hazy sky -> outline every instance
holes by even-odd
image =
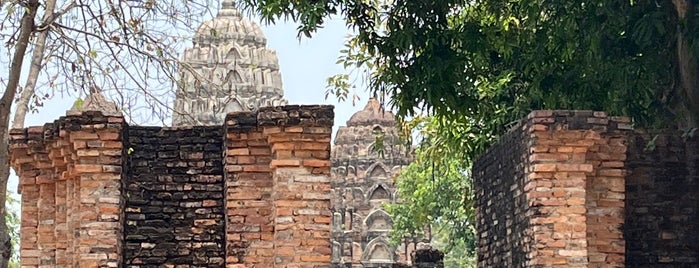
[[[277,51],[281,69],[285,96],[290,104],[330,104],[335,105],[335,131],[339,125],[345,125],[346,120],[355,112],[364,106],[368,94],[362,90],[358,92],[362,98],[355,107],[349,102],[338,103],[336,99],[331,96],[327,101],[325,97],[326,78],[332,75],[343,72],[343,67],[335,64],[341,48],[346,37],[349,32],[342,20],[332,20],[311,39],[305,38],[299,41],[296,30],[296,24],[279,22],[277,25],[261,26],[267,38],[269,47]],[[49,101],[40,109],[39,113],[27,115],[25,126],[36,126],[52,121],[65,114],[66,110],[71,107],[75,97],[64,99],[57,97]],[[12,174],[10,180],[9,189],[16,193],[17,177]]]

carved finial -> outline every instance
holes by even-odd
[[[236,4],[234,0],[223,0],[221,4],[221,8],[218,13],[217,17],[241,17],[241,15],[240,11],[236,8]]]
[[[67,111],[67,115],[79,115],[86,111],[97,111],[102,112],[103,115],[108,116],[121,116],[123,115],[116,104],[106,99],[102,94],[100,88],[96,86],[92,86],[90,89],[90,94],[77,106],[78,100],[76,103],[71,109]]]
[[[381,104],[376,98],[372,97],[370,97],[364,109],[366,111],[373,112],[378,114],[378,113],[382,112],[382,106]]]

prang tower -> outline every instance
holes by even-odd
[[[213,125],[222,124],[226,114],[230,112],[255,110],[260,107],[283,105],[287,103],[283,97],[282,80],[276,52],[266,47],[266,38],[258,25],[243,17],[232,0],[224,0],[216,17],[202,24],[198,29],[193,40],[193,47],[185,50],[180,67],[180,79],[174,105],[173,126],[192,125]]]
[[[409,262],[411,253],[415,250],[416,241],[407,240],[396,248],[389,243],[389,232],[393,226],[390,217],[384,209],[383,204],[396,202],[395,178],[399,171],[411,162],[411,158],[406,152],[406,147],[400,142],[394,115],[390,112],[383,109],[379,101],[371,98],[363,110],[356,112],[347,122],[347,126],[339,126],[332,150],[331,184],[334,194],[331,205],[333,211],[332,236],[332,256],[331,267],[371,268],[390,267],[397,262]],[[383,154],[374,149],[377,135],[383,135]]]

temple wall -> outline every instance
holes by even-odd
[[[22,267],[115,267],[122,262],[124,193],[122,180],[123,148],[121,134],[125,125],[122,117],[107,117],[98,112],[86,112],[78,116],[68,116],[41,127],[11,130],[11,164],[20,178],[19,191],[22,195],[22,211],[20,257]]]
[[[186,129],[130,126],[126,130],[124,139],[128,151],[124,178],[126,197],[124,238],[125,239],[124,264],[128,266],[137,265],[167,265],[189,264],[212,267],[222,267],[224,263],[224,215],[222,154],[223,130],[220,126],[206,127],[197,127]]]
[[[626,240],[626,264],[631,267],[694,267],[699,266],[699,207],[699,137],[696,133],[692,138],[679,131],[668,131],[645,133],[639,131],[633,135],[629,142],[629,151],[626,163],[628,174],[625,187],[626,191],[624,233]]]
[[[22,198],[21,250],[20,259],[22,267],[147,267],[166,266],[189,267],[328,267],[330,260],[330,136],[334,115],[331,106],[284,106],[259,109],[258,113],[246,112],[228,115],[224,126],[167,128],[128,126],[120,116],[104,116],[98,111],[65,116],[46,126],[11,130],[12,165],[19,175]]]
[[[474,163],[473,170],[476,197],[477,229],[479,234],[478,267],[623,267],[692,266],[697,264],[698,251],[696,245],[698,201],[697,174],[697,137],[682,138],[680,133],[645,134],[633,131],[628,118],[607,116],[604,112],[579,111],[534,111],[514,127]]]

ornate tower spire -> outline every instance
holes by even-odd
[[[240,11],[236,8],[234,0],[223,0],[221,6],[221,8],[218,13],[217,17],[242,18]]]
[[[399,134],[394,115],[389,111],[385,110],[377,99],[371,97],[363,109],[353,114],[347,122],[347,126],[340,126],[336,134],[331,156],[332,163],[331,167],[333,196],[331,204],[333,214],[331,242],[332,246],[332,264],[338,267],[390,267],[394,263],[408,260],[411,253],[405,250],[408,243],[398,247],[392,246],[389,240],[389,234],[392,224],[389,214],[383,208],[383,203],[392,203],[396,201],[396,190],[394,178],[402,168],[410,163],[411,159],[406,154],[406,150],[399,138]],[[376,150],[377,135],[383,135],[381,152]]]
[[[266,39],[259,26],[241,15],[233,0],[223,0],[216,18],[205,22],[198,28],[193,41],[194,46],[185,50],[180,69],[180,81],[176,97],[173,118],[173,125],[208,125],[221,124],[227,113],[237,111],[246,111],[268,106],[285,105],[286,101],[283,97],[282,81],[276,52],[266,47]]]

